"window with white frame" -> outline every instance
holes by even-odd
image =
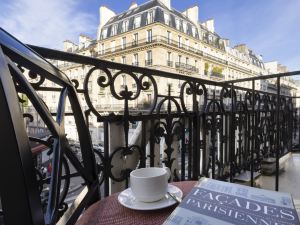
[[[104,43],[102,43],[100,49],[101,54],[104,54],[105,52],[105,47]]]
[[[182,56],[180,55],[178,55],[178,62],[180,65],[181,61]]]
[[[153,11],[149,11],[147,17],[147,24],[153,23],[154,21],[154,11],[152,10]]]
[[[135,28],[139,28],[141,23],[141,16],[138,16],[134,18],[134,22],[133,26],[134,30]]]
[[[164,12],[164,18],[165,24],[170,25],[170,15],[168,13]]]
[[[185,22],[183,22],[183,30],[186,34],[187,30],[187,23]]]
[[[115,40],[113,41],[111,41],[111,52],[114,52],[115,50]]]
[[[126,64],[126,56],[122,56],[122,63],[125,64]]]
[[[135,33],[133,36],[133,45],[137,45],[138,43],[138,33]]]
[[[172,61],[171,56],[172,58],[171,52],[167,52],[167,66],[171,66],[170,67],[172,66],[172,62],[170,61]]]
[[[124,49],[126,48],[126,37],[122,37],[121,42],[121,48]]]
[[[152,42],[152,29],[148,30],[147,31],[147,42]]]
[[[192,27],[192,36],[195,37],[196,35],[196,29],[193,25]]]
[[[111,36],[113,36],[117,34],[117,29],[118,25],[116,24],[115,23],[112,27],[111,34]]]
[[[102,38],[106,38],[107,36],[107,28],[104,28],[102,31]]]
[[[146,65],[152,65],[152,51],[150,50],[146,52]]]
[[[167,43],[170,44],[171,42],[171,32],[169,31],[167,31]]]
[[[137,53],[133,55],[133,65],[138,65],[138,53]]]
[[[182,47],[182,38],[179,34],[178,39],[178,47]]]
[[[175,21],[177,31],[178,30],[180,29],[180,20],[176,18]]]
[[[129,24],[128,20],[124,20],[122,26],[122,32],[124,32],[128,31],[128,24]]]
[[[189,47],[190,43],[188,39],[186,39],[185,44],[188,51]]]
[[[186,64],[189,64],[189,59],[190,58],[186,57]]]

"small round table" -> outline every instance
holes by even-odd
[[[119,193],[116,193],[99,201],[90,206],[83,214],[77,222],[76,225],[105,225],[103,224],[111,225],[115,225],[119,224],[124,225],[128,224],[133,225],[133,224],[140,225],[140,224],[147,225],[155,225],[162,224],[172,212],[176,208],[177,204],[167,208],[157,210],[145,211],[134,210],[126,208],[119,203],[117,198]],[[185,197],[196,183],[196,181],[184,181],[178,182],[171,183],[181,189],[183,193],[183,197]]]

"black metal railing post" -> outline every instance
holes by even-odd
[[[275,190],[278,191],[279,189],[279,160],[280,154],[279,156],[280,140],[280,131],[279,127],[280,123],[279,119],[280,103],[280,77],[277,77],[277,94],[276,111],[276,169],[275,186]]]
[[[251,187],[255,186],[254,185],[254,157],[255,145],[256,133],[255,116],[255,82],[253,79],[252,84],[252,103],[251,110],[252,120],[250,132],[251,132],[251,150],[250,148],[251,154],[250,166],[251,172]]]
[[[234,99],[234,93],[233,84],[231,84],[230,87],[231,102],[231,106],[229,120],[229,131],[230,129],[229,136],[229,153],[230,171],[230,182],[234,182],[234,175],[235,167],[234,163],[235,143],[235,123],[234,118],[235,118]]]

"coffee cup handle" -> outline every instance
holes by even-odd
[[[167,167],[163,167],[163,168],[167,173],[166,178],[167,176],[167,180],[169,180],[171,176],[171,172],[169,168]]]

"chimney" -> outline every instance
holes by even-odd
[[[73,52],[73,51],[76,46],[73,42],[69,40],[65,40],[63,43],[63,50],[67,52]]]
[[[160,2],[164,4],[168,9],[171,9],[171,0],[160,0]]]
[[[114,12],[105,6],[101,6],[99,9],[100,19],[99,30],[101,30],[104,25],[113,17],[116,16],[115,12]]]
[[[134,1],[133,1],[130,6],[129,9],[130,10],[136,8],[138,6],[136,2]]]
[[[192,22],[196,24],[198,23],[199,13],[199,8],[198,6],[194,6],[192,7],[191,7],[185,10],[182,14],[188,17]]]
[[[206,27],[210,32],[214,33],[215,32],[214,23],[214,19],[210,19],[206,21],[201,24]]]
[[[223,39],[224,43],[225,48],[226,47],[230,47],[230,40],[228,39]]]
[[[250,52],[246,44],[238,44],[240,45],[235,45],[237,46],[233,47],[242,53],[247,54],[251,53]]]
[[[81,49],[83,47],[88,47],[90,44],[92,40],[93,39],[83,34],[80,34],[79,39],[79,48]]]

